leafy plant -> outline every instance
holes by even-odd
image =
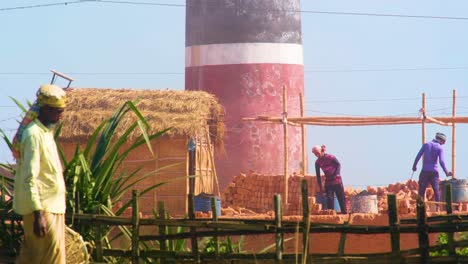
[[[77,145],[73,157],[68,161],[61,146],[57,144],[58,150],[64,165],[64,176],[67,188],[67,214],[76,212],[93,214],[97,212],[108,215],[120,215],[131,206],[131,201],[127,202],[114,213],[113,209],[116,203],[120,201],[124,194],[132,189],[135,185],[149,177],[154,177],[156,171],[143,175],[139,175],[140,169],[136,169],[127,173],[120,167],[127,156],[135,149],[146,144],[150,152],[153,153],[150,141],[164,134],[169,128],[151,135],[147,134],[148,123],[136,107],[134,102],[128,101],[117,109],[111,118],[101,123],[88,140],[83,150]],[[94,241],[95,236],[92,226],[80,226],[72,221],[72,227],[76,230],[88,241]],[[136,116],[137,120],[126,128],[122,134],[118,136],[116,132],[125,116],[131,113]],[[0,175],[2,194],[12,195],[14,181]],[[8,233],[9,229],[1,228],[0,235],[3,244],[8,243],[14,240],[16,244],[20,245],[20,237],[15,237]],[[104,247],[111,247],[111,236],[112,228],[102,227]],[[113,239],[123,236],[130,239],[131,232],[127,227],[119,227],[121,234],[112,237]],[[0,199],[1,209],[12,211],[11,200]],[[166,183],[160,182],[140,191],[142,195]],[[12,144],[4,132],[0,131],[5,142],[12,151]],[[1,167],[14,173],[14,168],[7,164],[0,164]],[[60,136],[62,126],[59,125],[54,135],[56,139]],[[25,113],[27,109],[18,101],[13,98],[12,99]],[[134,139],[130,137],[138,131],[140,135]],[[116,263],[116,259],[110,258],[105,261]],[[176,164],[164,167],[175,166]]]
[[[230,236],[228,236],[224,239],[218,239],[218,249],[219,253],[223,254],[224,253],[230,254],[235,253],[241,253],[243,252],[242,247],[244,240],[244,236],[241,236],[237,242],[233,241]],[[210,253],[214,253],[216,249],[216,241],[212,238],[206,238],[204,239],[203,239],[201,244],[204,244],[204,247],[203,252]]]
[[[438,236],[437,243],[440,245],[448,245],[448,237],[447,233],[442,233]],[[468,240],[468,232],[457,232],[459,233],[455,233],[456,240],[460,241],[464,241]],[[432,256],[448,256],[449,254],[448,250],[447,249],[443,249],[438,251],[432,252],[429,254]],[[464,247],[466,248],[459,248],[455,249],[455,251],[456,255],[464,256],[468,256],[468,248]]]
[[[13,201],[12,201],[14,185],[14,180],[6,175],[0,174],[0,209],[2,216],[0,223],[0,246],[7,247],[11,249],[16,252],[19,250],[22,239],[23,234],[20,219],[14,215],[13,208]],[[15,175],[15,168],[13,165],[9,164],[0,163],[0,167],[2,171],[9,175]],[[3,130],[0,129],[0,133],[4,141],[11,150],[12,146],[11,142],[6,135]]]
[[[136,169],[127,173],[122,168],[123,162],[132,151],[145,144],[153,154],[150,141],[164,134],[168,129],[149,135],[146,131],[148,124],[133,102],[127,101],[124,105],[117,109],[111,118],[101,123],[88,140],[83,150],[77,145],[74,155],[71,160],[67,161],[62,148],[58,147],[65,168],[64,175],[67,187],[67,213],[77,212],[91,214],[121,215],[131,204],[130,200],[114,212],[113,208],[122,199],[123,195],[132,189],[140,182],[149,177],[154,177],[156,172],[151,172],[144,175],[139,175],[141,168]],[[82,226],[72,223],[84,238],[89,241],[95,241],[95,234],[92,226]],[[126,128],[122,134],[117,135],[117,129],[126,115],[132,112],[138,119]],[[106,247],[111,247],[110,233],[114,228],[103,228],[104,237],[103,241]],[[121,233],[117,236],[113,236],[112,239],[123,237],[130,239],[131,231],[122,225],[119,229]],[[141,196],[167,182],[160,182],[140,191]],[[138,128],[141,135],[132,140],[132,136]],[[56,138],[61,133],[60,127],[56,133]],[[107,261],[114,261],[107,258]]]

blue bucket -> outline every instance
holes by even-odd
[[[451,185],[452,187],[452,201],[457,203],[460,202],[468,202],[468,184],[467,180],[463,179],[450,179],[448,180],[440,181],[439,185],[441,196],[441,201],[446,201],[445,196],[446,190],[446,186]]]
[[[329,209],[327,204],[327,200],[326,195],[318,193],[315,196],[316,200],[316,204],[317,203],[322,205],[322,209],[325,210]],[[334,210],[337,212],[341,212],[338,200],[336,196],[334,198]]]
[[[215,196],[211,194],[203,193],[203,192],[198,195],[194,197],[194,203],[195,211],[200,211],[206,213],[210,211],[212,211],[211,204],[211,200],[214,196],[215,198],[216,213],[218,217],[219,216],[221,215],[221,203],[220,198],[219,196]]]

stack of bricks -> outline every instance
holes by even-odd
[[[243,174],[237,175],[225,190],[222,195],[222,207],[241,207],[250,209],[258,213],[263,213],[274,210],[273,198],[275,194],[281,194],[284,203],[283,191],[284,179],[284,175],[268,175],[258,174],[253,171],[248,174]],[[313,196],[316,192],[316,178],[309,175],[300,175],[294,174],[288,177],[288,203],[283,210],[284,215],[293,215],[302,214],[301,181],[306,178],[308,185],[308,190],[309,196]]]
[[[284,175],[265,175],[251,172],[248,174],[240,174],[236,176],[223,193],[221,201],[223,208],[236,208],[237,212],[247,209],[259,214],[268,213],[272,214],[274,210],[273,200],[274,194],[281,194],[283,197],[283,191]],[[385,213],[388,211],[387,194],[391,193],[396,195],[399,214],[415,213],[416,209],[416,204],[418,185],[417,181],[413,180],[409,180],[404,183],[397,183],[386,186],[378,187],[368,186],[365,191],[370,195],[377,195],[378,201],[378,209],[379,213]],[[310,213],[316,215],[333,215],[337,213],[333,210],[323,210],[322,204],[316,202],[315,195],[318,190],[315,176],[307,175],[300,175],[292,174],[288,180],[288,196],[289,202],[283,209],[283,215],[302,215],[301,180],[306,179],[308,183],[308,201]],[[345,192],[348,210],[349,211],[350,202],[352,197],[362,192],[363,190],[346,187]],[[468,212],[468,203],[454,203],[454,210],[460,212]],[[433,201],[435,195],[431,187],[426,190],[426,201]],[[434,203],[428,202],[428,206]],[[443,210],[444,206],[440,209]]]

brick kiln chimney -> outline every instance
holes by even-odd
[[[301,25],[300,0],[283,0],[279,1],[265,0],[186,0],[186,53],[185,86],[186,90],[204,90],[217,96],[225,109],[226,135],[225,145],[227,157],[216,156],[216,164],[221,190],[228,185],[234,175],[252,170],[265,174],[283,174],[283,129],[281,125],[241,121],[245,117],[255,117],[259,115],[282,116],[282,87],[286,84],[288,97],[288,116],[300,116],[299,97],[304,91],[304,75]],[[300,128],[289,126],[289,172],[300,171],[301,149]]]

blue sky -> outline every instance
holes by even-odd
[[[303,0],[301,4],[304,53],[306,116],[358,115],[363,116],[417,116],[421,103],[421,94],[426,92],[428,116],[451,116],[452,90],[457,89],[457,116],[468,116],[468,29],[468,1],[363,1]],[[19,112],[7,96],[11,96],[22,101],[32,100],[39,84],[50,82],[50,69],[56,69],[77,79],[72,86],[104,88],[184,89],[185,0],[132,0],[126,1],[144,4],[122,4],[103,2],[25,0],[21,1],[1,1],[0,6],[0,30],[2,42],[0,52],[0,128],[9,131],[15,128]],[[312,145],[326,144],[330,153],[336,155],[341,162],[344,185],[349,186],[384,185],[410,179],[413,160],[421,145],[421,126],[416,125],[369,127],[308,127],[308,151]],[[459,124],[457,128],[457,178],[467,178],[468,172],[467,125]],[[447,166],[451,168],[451,128],[437,125],[427,125],[428,141],[437,131],[445,132],[450,138],[445,146]],[[0,161],[12,161],[3,142],[0,146]],[[26,8],[21,7],[56,3],[69,4]],[[309,156],[312,165],[315,157]]]

